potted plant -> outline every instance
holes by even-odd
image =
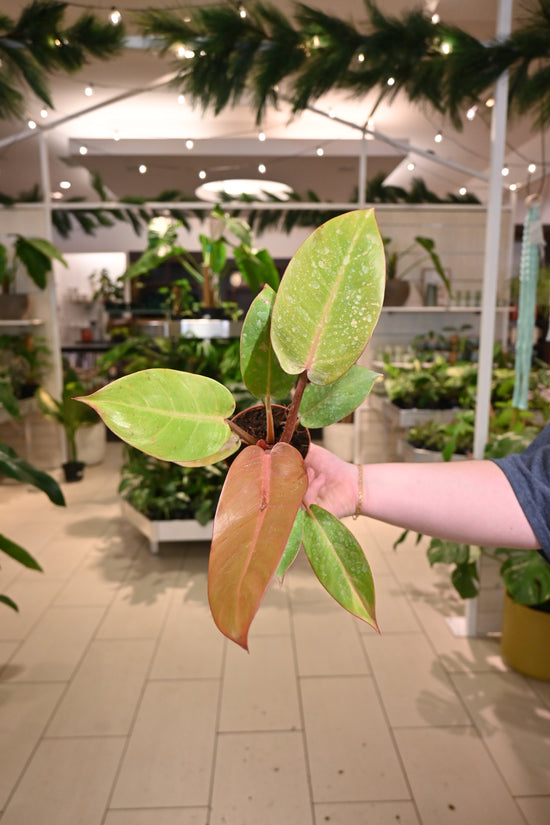
[[[46,417],[59,423],[65,432],[68,448],[68,461],[62,465],[66,482],[80,481],[83,477],[85,463],[79,459],[77,444],[77,432],[82,427],[89,427],[97,424],[100,420],[98,416],[93,410],[78,403],[73,399],[78,395],[86,391],[83,385],[77,378],[73,371],[69,370],[65,374],[61,400],[55,399],[45,387],[39,387],[35,394],[39,408]]]
[[[386,271],[386,286],[384,300],[384,306],[400,306],[404,304],[409,296],[410,288],[410,282],[405,280],[405,276],[427,258],[442,282],[449,296],[451,292],[450,284],[438,254],[435,250],[435,243],[433,239],[421,236],[415,236],[413,243],[403,250],[389,250],[392,238],[383,238],[386,249],[387,264]],[[412,255],[413,259],[408,262],[402,270],[399,265],[402,260]]]
[[[25,237],[16,233],[10,252],[5,244],[0,243],[0,317],[6,319],[15,319],[24,317],[28,304],[28,295],[15,293],[14,289],[17,272],[20,267],[24,269],[37,287],[42,290],[46,287],[48,274],[52,268],[54,258],[67,266],[66,262],[57,248],[45,239],[33,237]]]
[[[178,230],[182,224],[174,219],[160,216],[153,218],[148,225],[148,247],[137,261],[130,265],[124,274],[122,279],[133,279],[147,274],[169,259],[177,259],[185,271],[201,288],[200,313],[207,318],[219,317],[221,306],[219,287],[221,279],[229,274],[229,252],[233,256],[234,262],[249,286],[253,294],[257,294],[263,284],[268,284],[276,291],[279,281],[279,275],[271,256],[266,249],[254,251],[250,227],[246,222],[232,216],[217,205],[210,215],[212,221],[211,235],[200,233],[201,257],[199,263],[190,252],[178,243]],[[178,293],[184,285],[181,281],[174,285],[176,310],[181,299]]]
[[[372,573],[357,540],[342,522],[317,505],[303,510],[302,503],[308,484],[303,458],[309,446],[307,427],[325,426],[341,419],[364,401],[377,376],[355,364],[369,340],[381,310],[384,286],[384,249],[372,210],[358,210],[330,220],[311,235],[292,258],[277,293],[267,285],[254,300],[244,322],[241,338],[241,369],[246,387],[263,402],[232,418],[236,403],[227,387],[205,376],[170,370],[147,370],[122,377],[83,400],[99,412],[106,424],[126,442],[158,458],[196,467],[232,458],[216,512],[209,565],[209,603],[219,630],[246,649],[249,626],[275,573],[281,577],[302,545],[319,580],[343,607],[376,627]],[[294,389],[289,406],[273,404]]]

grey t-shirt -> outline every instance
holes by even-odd
[[[550,424],[548,424],[529,446],[521,453],[510,455],[500,459],[493,459],[505,474],[541,546],[541,552],[550,563]]]

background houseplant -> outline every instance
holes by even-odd
[[[246,387],[264,403],[245,412],[259,419],[256,427],[239,418],[238,423],[231,418],[236,404],[228,388],[203,376],[166,370],[148,370],[123,377],[84,400],[98,410],[109,427],[127,442],[157,457],[192,466],[211,465],[239,451],[229,470],[217,510],[209,566],[209,601],[214,618],[220,630],[246,649],[249,626],[276,571],[281,577],[302,544],[318,578],[342,606],[376,626],[372,574],[357,540],[338,519],[314,504],[307,512],[300,508],[308,484],[302,455],[308,446],[294,447],[301,439],[299,426],[323,426],[341,419],[363,402],[377,375],[355,365],[365,347],[380,314],[384,285],[384,250],[372,210],[358,210],[333,219],[315,231],[293,257],[277,294],[267,285],[254,301],[246,317],[241,338],[241,368]],[[279,416],[271,401],[286,397],[295,383],[291,404]]]
[[[398,306],[404,304],[409,296],[410,284],[405,278],[408,273],[420,265],[424,261],[430,264],[440,278],[450,298],[451,290],[449,281],[438,255],[435,250],[435,243],[433,239],[421,236],[416,236],[412,244],[403,250],[390,249],[392,238],[385,238],[387,267],[386,265],[386,290],[383,304],[390,306]],[[400,266],[401,262],[409,257],[403,268]]]
[[[57,248],[44,238],[26,237],[16,234],[12,243],[9,247],[0,242],[0,284],[1,288],[0,303],[0,317],[7,318],[18,318],[23,317],[28,305],[27,295],[20,295],[14,292],[16,276],[19,268],[23,268],[38,288],[42,290],[46,287],[48,274],[52,269],[52,263],[54,259],[59,261],[67,266],[66,262]]]

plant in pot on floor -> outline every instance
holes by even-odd
[[[28,295],[15,293],[15,286],[17,273],[20,268],[26,272],[37,287],[42,290],[46,288],[48,274],[51,272],[54,258],[67,266],[66,262],[57,248],[45,239],[33,237],[25,237],[16,233],[13,243],[9,247],[0,242],[0,317],[7,319],[24,318],[28,305]]]
[[[274,575],[282,577],[301,545],[321,583],[343,607],[376,627],[373,579],[367,560],[355,537],[342,522],[317,505],[304,509],[303,500],[308,484],[303,458],[309,447],[308,427],[321,427],[342,419],[364,401],[377,375],[355,364],[367,344],[381,311],[384,287],[384,249],[372,210],[359,210],[334,218],[316,230],[303,244],[290,261],[277,294],[267,285],[253,302],[244,322],[241,339],[241,368],[246,387],[263,402],[232,418],[236,402],[225,386],[204,376],[167,370],[146,370],[121,378],[83,400],[99,412],[106,424],[128,443],[155,457],[194,467],[214,464],[224,459],[231,461],[215,515],[208,578],[209,601],[213,617],[220,631],[246,649],[250,624]],[[292,388],[292,399],[288,407],[271,403],[287,397]]]
[[[61,425],[65,433],[68,450],[68,461],[63,464],[64,475],[67,482],[73,482],[82,480],[85,466],[84,462],[79,460],[77,449],[76,434],[81,427],[91,426],[97,423],[100,419],[93,409],[84,406],[73,399],[86,391],[84,386],[78,379],[74,371],[69,370],[65,372],[63,389],[61,399],[55,399],[49,391],[43,387],[38,388],[35,395],[39,408],[45,416]]]

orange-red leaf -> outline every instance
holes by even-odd
[[[246,649],[248,632],[250,625],[281,559],[307,486],[307,477],[302,457],[296,449],[285,443],[278,443],[268,452],[257,446],[246,447],[238,456],[230,467],[219,502],[214,524],[213,538],[209,563],[208,588],[209,601],[214,621],[222,633]]]

